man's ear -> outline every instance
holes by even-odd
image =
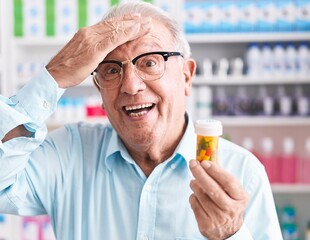
[[[190,95],[192,86],[192,80],[195,74],[196,68],[196,63],[194,59],[190,58],[188,59],[186,59],[184,64],[183,65],[183,71],[185,79],[185,95],[188,96]]]

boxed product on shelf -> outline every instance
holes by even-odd
[[[185,14],[184,23],[184,27],[187,33],[203,33],[226,32],[272,32],[276,31],[280,32],[299,31],[308,31],[310,28],[310,7],[309,2],[302,0],[285,0],[281,1],[273,0],[248,1],[244,0],[238,1],[217,1],[185,1],[184,8]]]

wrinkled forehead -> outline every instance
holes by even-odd
[[[172,35],[166,26],[160,22],[153,19],[152,22],[152,28],[149,33],[148,33],[143,36],[133,40],[125,43],[116,48],[111,52],[107,55],[106,59],[115,55],[119,55],[120,54],[124,55],[129,54],[137,55],[145,52],[152,51],[171,51],[175,50],[175,44],[173,40]]]

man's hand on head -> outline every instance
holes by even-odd
[[[46,67],[48,71],[58,84],[59,88],[68,88],[79,84],[83,81],[95,70],[98,65],[112,50],[125,43],[131,41],[144,35],[151,29],[151,18],[147,17],[141,17],[139,13],[133,16],[129,15],[113,18],[103,21],[91,26],[80,29],[74,36],[54,58],[48,63]]]

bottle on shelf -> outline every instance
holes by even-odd
[[[237,94],[234,100],[233,114],[237,116],[248,115],[250,115],[252,111],[252,102],[250,98],[247,94],[245,86],[239,86],[237,90]]]
[[[240,58],[235,58],[230,61],[230,71],[229,71],[231,76],[236,77],[241,77],[243,76],[244,64],[242,59]]]
[[[202,64],[202,71],[203,69],[202,73],[204,77],[212,77],[213,75],[213,65],[211,59],[207,58],[204,58]]]
[[[275,156],[274,151],[274,143],[271,137],[263,137],[261,140],[261,149],[260,153],[258,157],[261,162],[264,166],[270,182],[275,183],[279,182],[279,164],[278,160]]]
[[[294,141],[292,137],[285,137],[282,142],[282,149],[280,155],[279,153],[280,173],[280,179],[281,183],[296,183],[297,162],[297,154],[295,154],[295,150]]]
[[[254,115],[266,116],[270,116],[273,115],[274,107],[274,99],[268,94],[266,86],[263,85],[259,87],[258,91],[258,95],[254,98],[253,107],[254,110],[253,111]]]
[[[261,70],[261,72],[264,77],[269,77],[272,75],[273,71],[273,64],[274,66],[273,59],[273,51],[271,46],[270,43],[263,43],[261,50],[262,72]]]
[[[255,148],[253,139],[250,137],[245,137],[242,141],[241,145],[246,149],[249,151],[258,158],[260,158],[260,157],[257,150]]]
[[[231,114],[231,105],[230,100],[227,95],[225,88],[223,86],[219,86],[215,89],[215,93],[213,99],[212,107],[213,115],[219,115],[226,116]]]
[[[216,71],[216,75],[220,78],[226,79],[228,77],[229,67],[229,62],[227,58],[221,58],[217,63]]]
[[[295,89],[295,91],[293,99],[293,114],[299,116],[305,116],[309,114],[310,105],[309,100],[304,94],[303,89],[301,86],[296,86]]]
[[[245,59],[246,59],[246,64],[247,68],[246,72],[248,76],[255,77],[259,76],[259,75],[261,71],[261,52],[259,47],[257,43],[250,43],[247,48]]]
[[[297,221],[296,211],[295,206],[288,204],[283,207],[281,214],[281,219],[280,217],[281,222],[281,226],[283,238],[283,240],[297,240],[299,239],[299,235]]]
[[[310,145],[310,137],[308,137],[305,142],[303,153],[298,160],[299,160],[298,169],[298,181],[302,183],[305,183],[310,184]],[[309,236],[310,238],[310,235]]]
[[[212,99],[212,92],[211,87],[207,86],[199,86],[196,91],[196,98],[197,96],[196,103],[196,110],[195,110],[198,119],[204,119],[210,117],[211,115],[212,109],[211,111]]]
[[[274,64],[273,68],[274,72],[274,75],[278,77],[284,77],[285,75],[285,50],[283,44],[278,42],[278,44],[277,42],[273,48],[273,54]]]
[[[275,108],[274,110],[276,115],[287,116],[291,115],[292,113],[292,101],[291,97],[286,94],[285,87],[283,86],[278,86],[277,89],[277,95],[275,101]]]
[[[297,63],[298,75],[302,76],[300,77],[307,77],[310,71],[310,52],[308,44],[305,42],[301,42],[298,48],[297,49]]]
[[[287,76],[296,76],[297,72],[297,51],[293,43],[291,42],[289,42],[286,47],[285,52],[285,73],[289,75]]]

